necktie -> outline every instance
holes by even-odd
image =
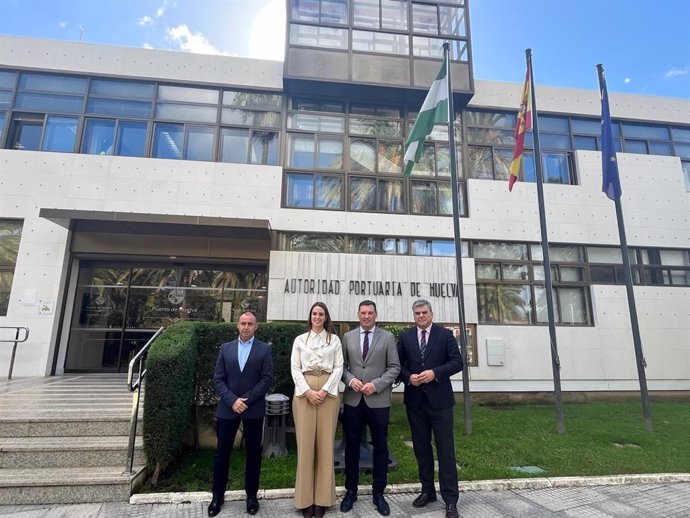
[[[363,346],[362,353],[362,360],[365,361],[368,354],[369,348],[369,335],[370,331],[366,330],[364,332]]]
[[[420,349],[420,353],[422,358],[424,359],[426,355],[427,347],[426,335],[426,331],[424,328],[422,331],[421,329]]]

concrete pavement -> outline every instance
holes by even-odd
[[[545,518],[549,517],[598,518],[690,518],[690,474],[654,474],[605,477],[579,477],[520,479],[497,481],[462,482],[459,506],[460,515],[465,518]],[[120,502],[68,505],[48,505],[0,506],[0,515],[4,517],[31,518],[198,518],[205,518],[210,492],[133,495],[130,503]],[[411,503],[418,489],[416,485],[389,486],[387,497],[391,507],[391,518],[442,518],[444,514],[442,502],[433,503],[422,509],[413,508]],[[269,490],[260,495],[260,512],[255,516],[265,518],[298,518],[302,515],[295,510],[290,490]],[[339,513],[339,502],[325,515],[336,518],[374,518],[378,516],[371,501],[368,489],[362,488],[352,513]],[[246,516],[244,498],[241,492],[234,491],[227,494],[227,500],[218,516],[230,518]],[[337,494],[342,495],[342,487]]]

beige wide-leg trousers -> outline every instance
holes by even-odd
[[[301,509],[314,505],[330,507],[336,503],[334,461],[334,441],[341,398],[328,396],[321,405],[311,405],[307,398],[294,396],[293,409],[297,447],[297,469],[294,495],[296,508]],[[319,391],[330,376],[327,372],[320,375],[305,374],[305,379],[312,390]]]

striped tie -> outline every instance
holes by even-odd
[[[364,334],[362,353],[362,360],[365,361],[368,354],[369,348],[369,335],[370,331],[366,330],[365,329]]]
[[[427,348],[426,331],[424,328],[421,332],[420,347],[420,352],[423,360],[426,356]]]

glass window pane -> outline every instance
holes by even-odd
[[[377,194],[378,201],[377,206],[378,210],[386,212],[395,212],[399,213],[405,211],[403,200],[403,184],[401,181],[393,180],[380,180],[378,185]]]
[[[660,250],[660,261],[662,265],[673,266],[690,266],[689,257],[689,252],[684,250]]]
[[[527,265],[511,264],[502,264],[502,276],[503,280],[521,280],[525,281],[529,280],[529,274]]]
[[[572,133],[584,134],[589,135],[600,136],[601,132],[601,122],[597,120],[571,119]]]
[[[161,85],[158,90],[158,101],[176,101],[194,103],[217,104],[219,100],[219,91],[215,89],[208,89],[188,87]]]
[[[8,71],[0,71],[0,88],[13,89],[15,86],[17,73]]]
[[[150,83],[142,83],[129,81],[92,79],[90,85],[90,94],[104,96],[122,98],[122,97],[138,99],[152,99],[154,92],[154,85]]]
[[[71,117],[63,117],[49,116],[46,123],[45,132],[42,150],[46,151],[67,152],[73,152],[75,147],[78,119]]]
[[[88,119],[85,126],[83,143],[81,152],[88,154],[109,155],[113,154],[113,146],[115,131],[115,120]]]
[[[561,319],[561,323],[566,324],[587,324],[589,320],[588,315],[586,292],[586,288],[570,288],[558,287],[558,304],[560,308]]]
[[[350,149],[351,171],[363,171],[376,172],[376,156],[377,154],[374,140],[355,139],[351,139]]]
[[[318,143],[318,168],[323,169],[342,169],[343,165],[343,145],[342,138],[330,138],[320,137]]]
[[[489,179],[494,179],[493,168],[493,163],[492,159],[491,148],[469,146],[468,148],[469,170],[469,174],[470,178]]]
[[[151,117],[152,102],[116,99],[90,98],[87,102],[86,112],[91,114],[112,115],[119,115],[137,117]]]
[[[289,152],[288,162],[291,167],[296,167],[308,169],[313,169],[315,164],[315,138],[311,135],[309,135],[289,134],[288,154]]]
[[[302,113],[291,113],[288,118],[288,128],[309,131],[331,132],[344,133],[345,121],[343,116],[331,116]]]
[[[22,73],[20,78],[19,85],[19,90],[30,90],[48,92],[78,94],[84,94],[86,89],[86,79],[77,77],[68,77],[55,74],[27,73]]]
[[[0,108],[7,109],[11,107],[12,97],[13,99],[13,93],[8,91],[0,91]]]
[[[379,0],[353,0],[353,24],[355,27],[380,28],[379,11]],[[400,2],[396,2],[395,3],[400,4]]]
[[[452,192],[451,185],[447,183],[441,183],[437,184],[439,199],[439,214],[444,215],[452,215],[453,208],[452,199]],[[462,205],[463,195],[462,190],[459,190],[459,196],[460,198],[459,203],[460,207],[459,214],[463,215]]]
[[[311,234],[286,234],[286,250],[297,251],[310,251],[333,252],[340,252],[344,251],[344,240],[343,236],[338,236]]]
[[[531,306],[531,293],[529,285],[511,286],[513,285],[498,285],[499,308],[501,316],[501,322],[515,324],[526,324],[530,323]]]
[[[568,119],[564,118],[547,116],[540,116],[538,117],[539,131],[551,132],[568,133],[569,131],[569,126]]]
[[[235,129],[223,128],[221,131],[221,161],[228,163],[246,163],[248,153],[249,133],[249,129]]]
[[[543,265],[535,265],[533,268],[533,272],[534,280],[540,281],[544,281],[545,277],[544,276],[544,269]],[[558,278],[557,267],[553,265],[551,267],[551,279],[554,283]]]
[[[275,109],[280,110],[282,103],[282,96],[278,94],[273,94],[258,92],[252,92],[237,90],[224,90],[223,95],[222,102],[224,106],[235,106],[249,108]]]
[[[348,18],[348,0],[321,0],[320,23],[332,24],[347,24]]]
[[[527,245],[519,243],[489,242],[478,242],[474,244],[473,251],[473,256],[477,258],[519,260],[527,260]]]
[[[466,36],[465,25],[465,12],[464,8],[444,6],[439,6],[439,13],[440,21],[439,30],[440,34],[444,34],[454,36]]]
[[[14,265],[17,260],[18,252],[23,224],[21,221],[0,219],[0,264],[5,265]]]
[[[290,29],[290,45],[301,45],[315,47],[347,50],[348,46],[348,34],[347,30],[327,27],[320,27],[291,24]]]
[[[590,275],[592,283],[597,284],[601,283],[606,284],[612,284],[616,283],[616,279],[615,270],[613,266],[590,266]]]
[[[621,125],[622,136],[629,137],[646,139],[665,140],[670,140],[669,128],[664,126],[649,126],[623,122]]]
[[[381,0],[381,28],[386,29],[394,29],[400,31],[408,31],[407,8],[407,3],[399,0]]]
[[[454,257],[455,255],[455,248],[454,241],[450,240],[431,240],[432,254],[433,256]]]
[[[418,256],[431,256],[431,241],[422,239],[412,239],[411,242],[411,255]]]
[[[280,116],[279,112],[261,111],[231,108],[223,108],[221,114],[221,124],[249,126],[255,126],[276,128],[280,126]]]
[[[214,128],[199,126],[189,126],[188,131],[185,158],[189,160],[195,160],[212,161],[214,153]]]
[[[499,265],[495,264],[483,264],[477,263],[475,266],[475,272],[477,280],[499,280],[500,278]]]
[[[401,123],[397,121],[359,117],[352,117],[351,115],[349,122],[349,128],[350,134],[371,135],[386,136],[390,137],[397,136],[401,136]]]
[[[505,130],[494,128],[468,128],[467,133],[467,139],[469,143],[484,144],[515,145],[514,130]]]
[[[674,147],[675,147],[675,151],[676,155],[682,158],[690,158],[690,144],[680,144],[676,143]]]
[[[156,117],[162,119],[166,119],[182,121],[215,123],[217,119],[217,108],[197,105],[171,104],[159,103],[156,108]]]
[[[413,3],[412,17],[413,23],[413,31],[416,32],[431,34],[438,34],[439,30],[437,12],[437,6],[431,5]]]
[[[278,132],[256,130],[252,132],[251,143],[250,163],[254,164],[273,165],[278,165]]]
[[[152,156],[156,158],[181,159],[184,139],[184,126],[180,124],[169,124],[157,123],[155,126]]]
[[[574,138],[575,144],[575,148],[579,150],[598,150],[597,141],[597,137],[591,137],[577,136]]]
[[[451,60],[456,61],[467,61],[467,42],[460,40],[450,40],[439,38],[433,38],[418,36],[413,36],[413,55],[420,57],[429,57],[438,59],[438,57],[443,55],[443,43],[447,41],[450,45],[450,52]]]
[[[570,184],[570,180],[567,155],[559,153],[545,153],[542,155],[543,166],[544,182],[547,183]]]
[[[0,271],[0,316],[6,316],[7,314],[13,279],[14,272],[10,271]]]
[[[287,176],[287,186],[286,190],[287,204],[290,207],[313,207],[313,175],[307,174],[299,174],[289,173]]]
[[[50,94],[24,93],[19,92],[16,97],[15,106],[18,109],[26,109],[47,112],[54,112],[77,113],[82,112],[83,108],[83,97],[69,96]]]
[[[330,176],[316,176],[315,185],[314,206],[317,208],[323,208],[336,209],[341,208],[342,190],[342,183],[341,178]]]
[[[679,128],[671,127],[671,134],[674,141],[690,141],[690,129],[683,128]]]
[[[681,166],[683,174],[685,184],[686,192],[690,192],[690,161],[681,161]]]
[[[626,139],[624,142],[624,151],[627,153],[646,154],[648,153],[647,148],[647,144],[645,141],[641,141]]]
[[[0,141],[1,143],[3,138],[4,132],[4,124],[6,116],[6,112],[0,112]]]
[[[422,176],[434,176],[435,172],[435,146],[430,143],[424,143],[422,149],[422,153],[418,162],[415,162],[410,174]]]
[[[433,215],[437,214],[437,207],[436,184],[432,182],[411,182],[411,193],[412,197],[411,204],[411,209],[414,214],[422,214]]]
[[[659,155],[672,156],[673,152],[672,147],[670,142],[649,142],[649,150],[650,154]]]
[[[494,178],[497,180],[508,180],[510,175],[510,168],[512,160],[513,151],[504,149],[494,149]]]
[[[540,143],[543,149],[571,149],[570,139],[569,135],[560,135],[556,134],[540,133]]]
[[[516,115],[514,114],[493,112],[475,111],[470,110],[466,112],[467,122],[468,126],[478,126],[493,127],[507,129],[512,133],[516,124]]]
[[[537,322],[542,323],[548,323],[548,311],[545,288],[541,286],[535,286],[536,308],[537,318]],[[552,288],[552,300],[554,308],[554,314],[556,322],[558,323],[558,312],[559,302],[556,294],[556,290]]]
[[[568,267],[562,266],[559,268],[560,272],[560,282],[582,282],[584,279],[584,272],[582,268],[578,267]]]
[[[399,55],[409,55],[409,39],[407,35],[364,31],[360,30],[352,30],[352,47],[353,51],[380,53]]]
[[[319,0],[291,0],[291,19],[294,20],[300,21],[319,22],[319,7],[320,3]]]
[[[364,178],[351,178],[350,183],[351,211],[372,211],[376,209],[376,180]]]
[[[403,148],[402,143],[390,142],[385,142],[379,141],[378,146],[378,171],[384,173],[401,173],[403,164]]]
[[[498,295],[498,285],[483,284],[485,285],[477,284],[478,317],[479,323],[486,324],[496,323],[500,322],[500,305]]]
[[[148,123],[136,121],[119,121],[118,128],[118,133],[116,154],[121,156],[144,157],[146,150],[146,142]]]
[[[584,261],[584,252],[582,247],[574,245],[570,246],[564,245],[550,245],[549,250],[550,260],[553,262],[580,262]],[[542,260],[542,249],[540,245],[533,245],[533,259],[538,260]]]

